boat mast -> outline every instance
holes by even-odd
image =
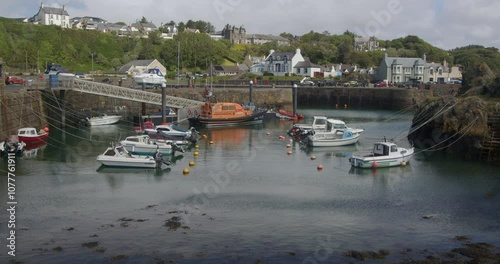
[[[179,86],[179,81],[180,75],[179,75],[180,59],[180,42],[178,42],[178,54],[177,58],[178,56],[177,61],[177,86]]]

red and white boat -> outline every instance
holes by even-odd
[[[292,121],[296,121],[299,119],[303,119],[304,117],[303,115],[299,114],[294,115],[293,112],[280,109],[276,114],[277,117],[281,119],[292,120]]]
[[[27,144],[29,144],[43,142],[47,140],[49,134],[49,130],[47,126],[39,131],[38,132],[35,128],[29,127],[25,128],[22,128],[18,129],[18,134],[17,132],[18,140]]]

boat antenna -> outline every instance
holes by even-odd
[[[387,142],[386,137],[385,135],[384,138],[384,142]]]

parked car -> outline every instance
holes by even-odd
[[[24,85],[26,81],[26,80],[20,77],[14,76],[9,76],[5,78],[5,84],[19,84]]]
[[[302,82],[301,85],[304,86],[314,86],[315,84],[314,82],[309,80],[306,80]]]
[[[346,87],[355,87],[359,86],[359,83],[356,81],[347,81],[349,82],[345,82],[344,85]]]
[[[375,82],[374,87],[387,87],[388,85],[386,81],[380,81],[376,83]]]

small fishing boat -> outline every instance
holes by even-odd
[[[359,140],[360,134],[355,134],[350,130],[340,130],[335,129],[331,130],[316,132],[313,129],[313,134],[310,135],[304,140],[307,145],[313,147],[333,147],[350,145],[354,144]]]
[[[406,148],[398,147],[395,143],[384,140],[383,142],[378,142],[374,143],[373,151],[368,155],[363,156],[359,156],[353,155],[349,160],[353,167],[362,168],[378,168],[382,167],[405,166],[409,162],[411,158],[414,153],[414,147]]]
[[[18,129],[17,135],[20,142],[24,142],[28,145],[34,143],[43,142],[47,140],[49,134],[49,130],[47,126],[39,131],[32,127],[25,127],[27,128],[22,128]]]
[[[96,160],[105,166],[112,167],[137,168],[161,168],[162,164],[170,165],[170,162],[163,159],[160,152],[155,153],[154,157],[152,156],[137,156],[133,155],[129,152],[121,145],[115,145],[113,144],[109,147],[108,147],[104,153],[98,156]]]
[[[287,134],[292,137],[301,140],[305,138],[312,133],[313,129],[315,132],[326,131],[328,129],[346,130],[350,130],[354,134],[359,134],[364,131],[364,129],[348,127],[343,121],[330,118],[323,116],[314,116],[312,124],[294,124],[291,129],[287,131]],[[327,124],[331,124],[330,126]]]
[[[117,115],[110,115],[102,114],[104,115],[93,117],[88,117],[86,118],[87,122],[88,125],[93,126],[109,125],[117,123],[121,118],[123,116]]]
[[[152,141],[148,135],[140,135],[136,136],[130,136],[121,141],[120,144],[128,151],[133,154],[142,155],[154,155],[158,151],[163,155],[172,155],[176,150],[183,153],[186,151],[182,147],[178,146],[174,141],[158,142]]]
[[[199,132],[193,127],[186,129],[173,124],[164,123],[164,124],[156,126],[151,129],[144,129],[144,134],[149,135],[152,139],[157,140],[188,140],[192,142],[196,142],[199,138]]]
[[[198,115],[195,114],[188,118],[191,126],[218,127],[253,124],[262,123],[265,114],[268,111],[264,109],[258,109],[252,110],[250,106],[245,107],[241,104],[236,103],[222,102],[213,103],[208,100],[202,105]]]
[[[293,112],[289,111],[287,111],[282,109],[277,112],[276,113],[276,117],[287,120],[296,121],[299,119],[303,119],[304,117],[303,115],[299,114],[294,115]]]
[[[153,69],[148,69],[147,72],[146,72],[132,76],[136,84],[139,84],[152,85],[155,87],[161,87],[161,86],[166,84],[166,80],[162,73],[160,69],[156,68],[151,68]]]

